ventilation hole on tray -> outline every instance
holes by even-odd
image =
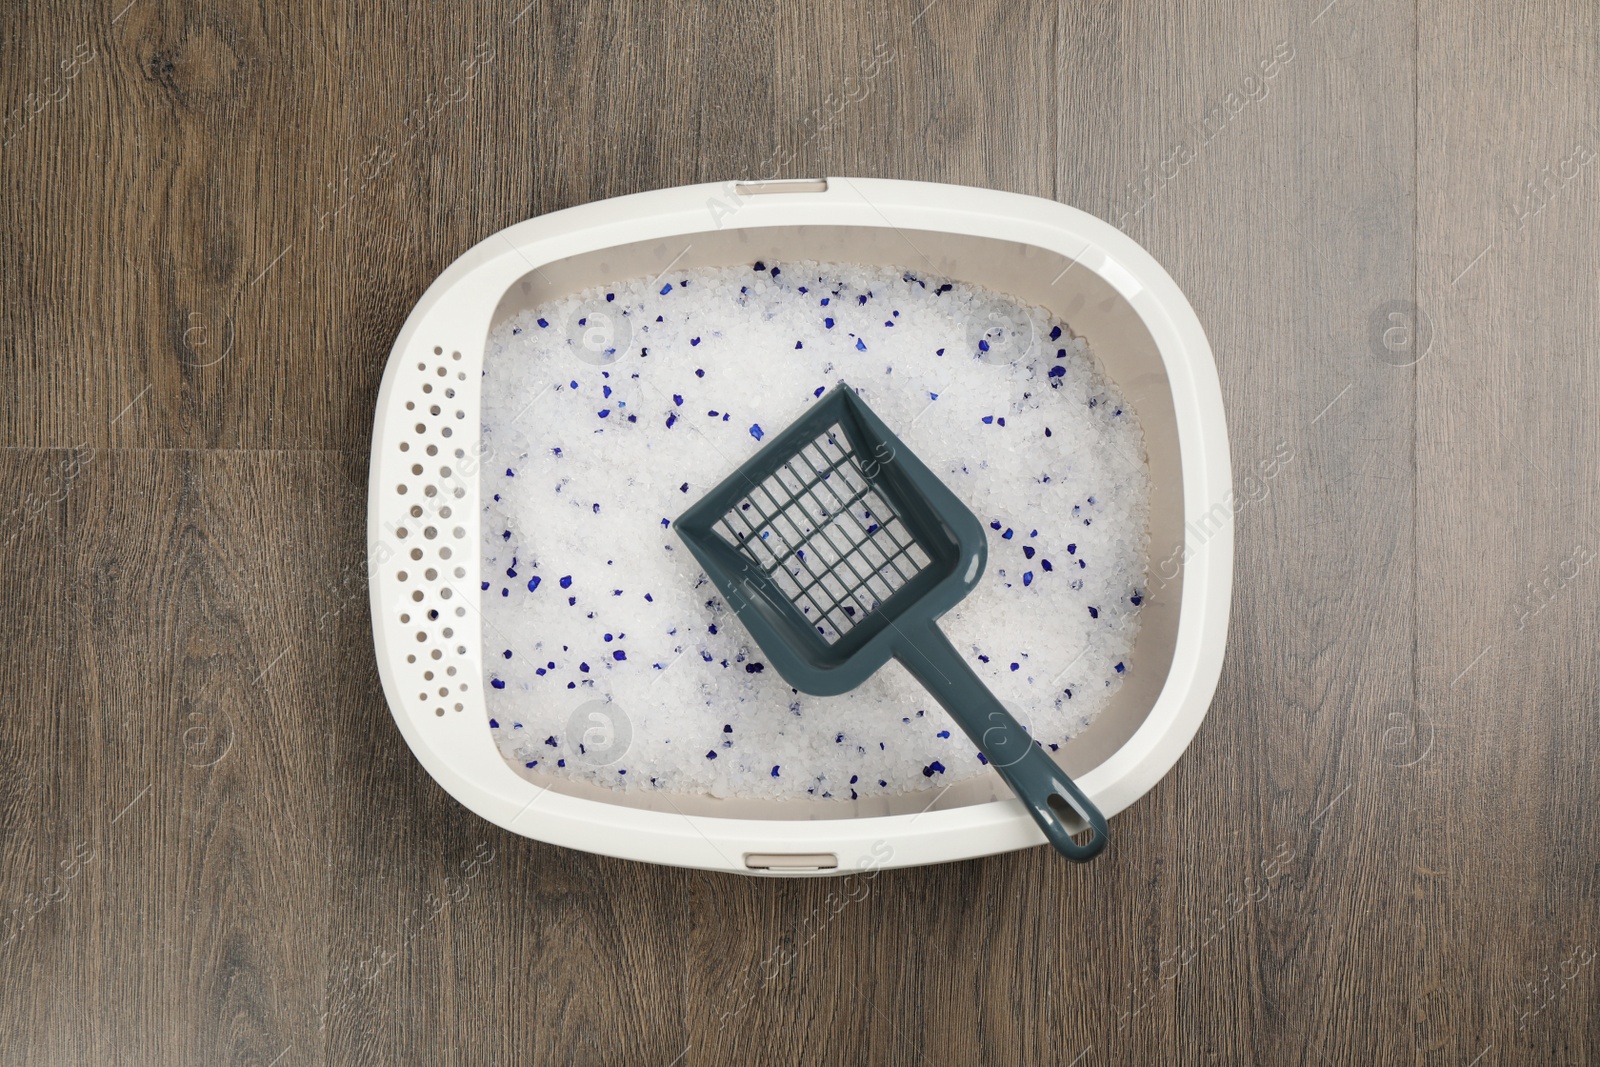
[[[397,578],[402,582],[407,581],[407,571],[401,571],[397,573]]]
[[[441,518],[449,518],[452,514],[451,508],[447,505],[442,505],[439,510],[439,514]]]
[[[426,450],[426,454],[430,456],[436,456],[438,450],[436,445],[429,444]]]
[[[445,627],[442,632],[445,638],[449,638],[453,636],[453,630],[449,627]]]
[[[408,654],[406,658],[407,662],[413,664],[416,662],[416,656],[413,654]]]
[[[456,673],[456,668],[452,666],[446,669],[446,674],[453,677]]]
[[[431,681],[434,677],[434,672],[430,670],[429,671],[425,671],[423,676],[425,680]]]
[[[465,534],[464,528],[458,526],[453,529],[453,536],[458,539],[464,538]]]
[[[451,549],[447,546],[441,546],[439,549],[439,554],[442,559],[449,559],[452,555]]]
[[[423,362],[419,362],[417,365],[418,370],[426,370],[426,364]]]
[[[422,559],[423,555],[422,549],[419,547],[412,549],[410,555],[413,560],[418,560]]]
[[[407,528],[401,527],[395,530],[397,538],[403,539],[408,536]]]
[[[452,430],[448,427],[443,427],[440,431],[441,435],[447,438],[452,436]]]
[[[462,358],[460,351],[452,351],[452,360],[456,361],[460,361]]]
[[[430,658],[437,660],[442,659],[442,651],[436,648],[430,652]]]
[[[407,613],[403,613],[399,616],[399,620],[401,624],[405,624],[409,623],[410,619],[410,615]]]
[[[433,388],[431,384],[425,383],[422,388],[423,393],[427,394],[432,392]]]
[[[415,433],[421,434],[426,432],[426,425],[420,422],[415,425]]]
[[[416,638],[418,642],[425,642],[427,638],[427,635],[425,631],[418,631],[416,634]]]
[[[425,496],[431,498],[437,495],[437,488],[433,485],[430,484],[425,486],[423,491]]]
[[[452,589],[445,587],[440,590],[441,599],[449,600],[453,595]]]
[[[432,404],[429,409],[430,414],[436,416],[440,414],[441,410],[439,404]]]
[[[408,487],[404,483],[397,485],[397,493],[401,495],[405,495],[408,491]]]
[[[442,366],[437,368],[437,372],[438,376],[443,377],[447,376],[447,368]]]
[[[402,452],[409,451],[410,446],[408,442],[403,441],[399,443],[399,447]]]
[[[460,566],[454,567],[453,573],[456,578],[461,578],[465,576],[465,569]]]
[[[433,349],[433,353],[436,355],[442,355],[443,351],[442,346],[435,346]],[[421,369],[426,365],[422,364],[419,364],[419,369]]]
[[[421,602],[424,598],[424,593],[420,590],[414,590],[412,594],[412,600],[415,602]]]
[[[464,617],[466,612],[464,607],[459,606],[455,609],[455,613],[457,617]]]
[[[441,707],[435,709],[435,714],[439,717],[443,717],[445,713],[444,709]]]
[[[407,401],[405,406],[407,410],[414,410],[415,404],[411,401]]]
[[[434,581],[437,577],[437,571],[433,568],[430,567],[425,570],[424,575],[427,581]]]
[[[437,536],[437,529],[431,525],[423,529],[423,533],[424,537],[431,540]]]

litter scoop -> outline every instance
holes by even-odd
[[[837,695],[857,687],[893,657],[939,701],[995,767],[1058,851],[1077,862],[1090,859],[1104,848],[1110,835],[1102,813],[1010,714],[935,624],[974,588],[984,570],[988,543],[980,521],[888,428],[843,381],[676,519],[675,529],[778,672],[792,687],[817,696]],[[1094,836],[1082,845],[1072,837],[1086,826]]]

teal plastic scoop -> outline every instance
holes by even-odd
[[[1104,816],[1004,707],[937,626],[937,619],[973,590],[985,569],[987,541],[980,521],[889,429],[846,384],[842,382],[675,520],[675,529],[774,667],[795,688],[814,695],[835,695],[854,689],[894,657],[932,694],[996,768],[1057,850],[1075,861],[1089,860],[1104,848],[1110,836]],[[1072,836],[1087,827],[1093,836],[1082,844]]]

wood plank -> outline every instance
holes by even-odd
[[[686,1004],[689,1026],[687,1063],[912,1062],[947,1057],[953,1062],[1017,1062],[1030,1022],[1012,996],[996,993],[1034,959],[1008,947],[992,968],[972,963],[996,929],[1016,917],[1013,878],[983,887],[985,869],[1048,871],[1051,890],[1069,894],[1080,873],[1033,859],[1006,858],[930,871],[872,873],[842,882],[753,883],[720,875],[696,875],[692,882],[694,920]],[[971,9],[909,2],[880,12],[834,2],[789,10],[769,23],[737,18],[719,23],[724,33],[750,35],[733,54],[734,72],[716,71],[719,85],[766,78],[776,112],[759,90],[737,137],[707,136],[705,148],[722,167],[701,177],[740,177],[886,176],[991,186],[1050,197],[1054,188],[1054,14],[1041,2]],[[703,106],[720,123],[721,103],[708,85]],[[968,43],[952,51],[937,44],[955,37]],[[707,58],[725,54],[720,45],[706,51]]]
[[[1111,1018],[1087,1034],[1097,1062],[1390,1062],[1411,1056],[1407,858],[1418,845],[1397,823],[1407,803],[1379,773],[1387,703],[1410,690],[1413,667],[1413,387],[1369,352],[1368,322],[1376,305],[1410,295],[1415,260],[1411,75],[1415,16],[1408,4],[1205,6],[1155,16],[1133,8],[1066,10],[1061,21],[1061,197],[1111,219],[1163,262],[1196,307],[1218,361],[1231,439],[1236,496],[1236,580],[1228,656],[1214,707],[1189,752],[1153,794],[1117,821],[1120,849],[1137,849],[1126,868],[1111,864],[1093,913],[1106,936],[1086,953],[1091,1005]]]
[[[1420,39],[1419,90],[1436,105],[1419,112],[1419,307],[1432,327],[1432,347],[1418,367],[1419,577],[1418,715],[1437,733],[1436,746],[1416,769],[1422,789],[1415,813],[1427,847],[1416,891],[1425,925],[1426,1049],[1442,1058],[1469,1059],[1492,1047],[1485,1062],[1600,1063],[1600,979],[1592,962],[1600,932],[1594,858],[1600,851],[1597,721],[1600,672],[1595,653],[1600,622],[1600,492],[1595,476],[1600,437],[1596,344],[1600,154],[1600,60],[1594,11],[1553,5],[1446,12],[1423,3],[1418,18],[1436,30]]]
[[[70,548],[65,537],[67,498],[79,489],[82,455],[0,449],[0,574],[0,672],[0,763],[8,772],[0,776],[0,988],[8,992],[0,1002],[0,1053],[13,1060],[63,1046],[63,1020],[51,1018],[47,998],[36,995],[41,976],[65,962],[64,937],[81,918],[85,889],[93,880],[98,828],[95,809],[75,792],[82,782],[56,773],[57,751],[78,741],[68,713],[73,686],[64,664],[71,658],[75,627],[69,581]],[[80,977],[61,983],[64,994],[82,996]]]
[[[70,959],[60,973],[81,975],[87,997],[53,1002],[65,1038],[87,1043],[96,1062],[269,1062],[289,1047],[311,1048],[325,959],[327,729],[319,713],[338,705],[338,686],[319,692],[304,684],[306,665],[336,660],[337,651],[306,608],[324,599],[328,576],[315,551],[325,528],[349,521],[328,497],[350,481],[350,464],[340,457],[109,451],[86,472],[83,491],[69,500],[77,632],[70,676],[81,696],[79,741],[57,769],[79,781],[84,801],[103,814],[104,868],[79,921],[62,939]]]
[[[297,610],[286,575],[313,534],[291,505],[328,472],[315,460],[281,478],[284,497],[267,503],[259,489],[276,465],[268,457],[89,452],[50,517],[59,549],[28,548],[41,609],[28,631],[48,637],[51,602],[70,620],[70,640],[30,661],[7,658],[8,685],[24,669],[51,692],[6,718],[31,794],[42,807],[50,865],[83,860],[58,903],[32,925],[8,960],[28,961],[33,976],[8,988],[30,989],[28,1022],[7,1018],[8,1047],[47,1063],[84,1056],[101,1063],[127,1056],[154,1062],[268,1061],[298,1035],[321,983],[318,926],[325,881],[316,788],[324,776],[317,724],[292,704],[274,704],[251,681],[261,661],[263,629]],[[285,941],[280,932],[299,923],[305,935]]]

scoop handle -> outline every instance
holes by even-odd
[[[1107,823],[1101,812],[1011,715],[933,621],[908,632],[908,639],[896,647],[896,657],[951,715],[1023,803],[1052,846],[1067,858],[1083,863],[1101,852],[1110,838]],[[1065,819],[1074,812],[1095,834],[1083,845],[1074,840]]]

